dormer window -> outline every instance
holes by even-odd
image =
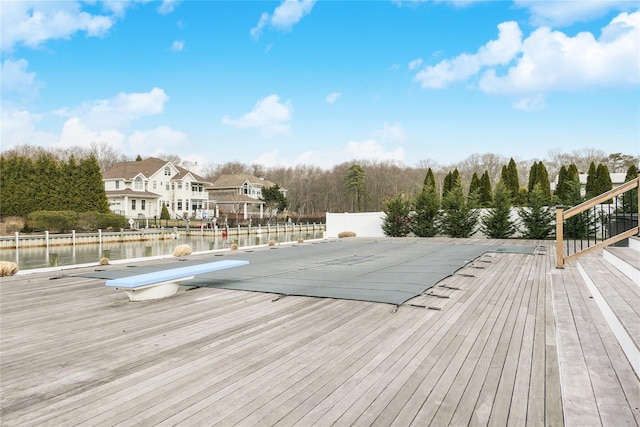
[[[167,176],[171,176],[171,168],[168,166],[167,165],[164,169],[164,175]]]
[[[143,181],[141,177],[137,177],[135,180],[134,185],[134,189],[137,191],[142,191],[143,189]]]

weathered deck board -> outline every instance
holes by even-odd
[[[105,287],[102,280],[40,274],[3,278],[0,287],[0,421],[2,425],[217,425],[221,426],[324,425],[434,425],[570,425],[639,423],[640,386],[609,329],[571,268],[554,270],[554,242],[479,240],[456,240],[456,244],[539,245],[539,255],[487,254],[445,280],[433,292],[446,298],[422,295],[409,302],[441,310],[365,302],[289,296],[275,301],[272,294],[202,288],[153,302],[129,303],[123,293]],[[270,259],[290,258],[295,248],[285,251],[268,251]],[[297,260],[292,269],[304,268],[304,260]],[[376,253],[376,247],[369,243],[365,253]]]

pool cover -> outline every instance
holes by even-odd
[[[225,259],[241,259],[251,261],[248,266],[200,275],[184,283],[189,286],[263,292],[275,294],[357,300],[396,304],[401,304],[419,295],[456,271],[486,252],[534,254],[535,246],[505,246],[461,243],[459,239],[452,242],[431,242],[427,239],[343,239],[287,246],[283,245],[252,251],[226,252],[223,257],[213,255],[205,259],[178,261],[173,260],[141,266],[131,265],[118,269],[108,269],[79,274],[77,276],[110,279]]]

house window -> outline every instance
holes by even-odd
[[[146,200],[141,200],[141,210],[144,211],[146,210]]]
[[[119,189],[120,187],[120,181],[115,181],[115,189]]]
[[[154,179],[153,184],[153,188],[154,190],[157,189],[157,183]]]
[[[136,201],[137,200],[133,199],[131,201],[131,210],[134,211],[136,210]]]
[[[139,191],[143,190],[143,181],[141,177],[137,177],[135,180],[134,187],[135,190]]]
[[[178,190],[182,190],[182,182],[178,182],[177,186]]]
[[[167,165],[164,169],[164,175],[167,176],[171,176],[171,168],[168,166]]]
[[[166,184],[166,190],[170,190],[170,184],[168,181]]]

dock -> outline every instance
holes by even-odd
[[[420,255],[432,243],[530,247],[530,253],[486,252],[421,294],[401,304],[226,289],[223,282],[260,281],[242,269],[228,269],[216,287],[186,285],[174,296],[154,301],[130,302],[124,293],[105,286],[105,279],[81,276],[98,268],[135,270],[136,266],[112,265],[19,275],[0,278],[0,425],[5,426],[393,426],[640,426],[640,381],[572,261],[563,269],[555,269],[555,242],[538,240],[356,238],[329,240],[191,256],[189,260],[247,259],[266,280],[278,274],[294,278],[301,287],[308,280],[322,280],[322,269],[332,272],[326,277],[336,281],[341,267],[328,261],[362,255],[359,266],[371,277],[420,282],[420,274],[395,276],[385,273],[384,256],[372,256],[382,246]],[[602,254],[588,254],[598,262]],[[154,260],[147,263],[159,265],[167,261]]]

